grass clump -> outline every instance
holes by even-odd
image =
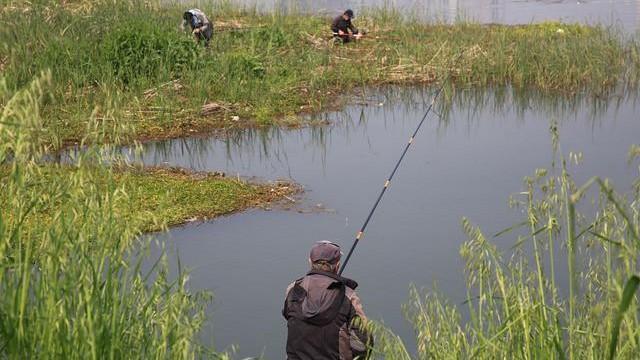
[[[267,183],[251,183],[238,179],[227,178],[218,173],[196,173],[178,168],[135,168],[128,165],[114,170],[96,167],[93,171],[92,182],[104,191],[109,191],[109,185],[127,194],[126,201],[121,200],[118,205],[121,215],[129,224],[132,229],[145,232],[162,230],[167,226],[172,226],[191,221],[208,219],[268,204],[296,192],[298,188],[287,182]],[[39,167],[39,181],[32,185],[32,190],[39,193],[62,181],[69,176],[74,176],[83,170],[76,166],[48,164]],[[26,227],[33,223],[49,223],[55,220],[54,215],[58,207],[65,206],[65,202],[60,198],[46,197],[47,205],[24,221]],[[0,175],[4,177],[9,175],[9,168],[0,169]],[[9,209],[5,207],[4,212],[10,213]]]
[[[169,168],[146,168],[141,171],[137,170],[119,172],[116,176],[116,182],[122,185],[131,196],[131,200],[128,206],[128,213],[152,213],[162,224],[171,225],[177,225],[189,221],[212,218],[222,215],[226,215],[252,207],[261,206],[295,192],[296,188],[288,183],[271,183],[254,184],[239,180],[222,177],[216,174],[202,173],[192,173],[181,169]],[[140,225],[144,230],[158,230],[158,225],[147,221]]]
[[[564,164],[559,172],[538,169],[534,176],[525,179],[525,188],[514,204],[524,211],[525,217],[522,222],[493,237],[513,235],[515,239],[511,257],[499,250],[481,230],[464,218],[463,228],[469,239],[459,250],[466,262],[467,300],[458,306],[437,293],[411,289],[411,300],[406,307],[407,315],[415,329],[418,359],[499,358],[534,359],[544,358],[567,359],[635,359],[640,351],[638,288],[640,283],[638,263],[640,223],[640,180],[636,182],[631,193],[626,196],[618,194],[607,180],[593,178],[582,185],[574,183]],[[381,356],[388,359],[412,359],[401,339],[383,329],[378,329],[380,336],[378,347]],[[461,306],[468,310],[468,320],[462,313]],[[588,204],[588,195],[594,195],[596,200]],[[637,147],[632,147],[632,155],[637,156]]]
[[[110,33],[106,34],[106,38],[102,40],[102,46],[100,50],[113,73],[113,77],[124,85],[131,86],[134,81],[148,82],[156,79],[170,77],[196,67],[198,57],[203,50],[196,43],[182,36],[172,28],[168,29],[155,26],[148,22],[142,22],[139,18],[132,21],[123,23],[121,27]]]
[[[358,26],[369,31],[363,41],[345,46],[335,46],[328,36],[329,18],[291,13],[260,14],[256,10],[215,3],[202,8],[214,22],[215,32],[210,49],[197,48],[189,34],[181,33],[178,26],[186,6],[150,1],[81,1],[61,3],[45,0],[31,2],[13,1],[0,14],[0,18],[6,25],[0,31],[0,62],[11,89],[21,88],[42,70],[52,69],[56,84],[50,104],[45,105],[46,131],[61,139],[57,147],[81,139],[86,130],[83,124],[95,108],[114,108],[119,111],[110,121],[131,124],[130,138],[142,139],[182,136],[215,128],[273,124],[286,117],[339,106],[347,101],[347,95],[357,87],[385,84],[432,83],[450,72],[456,87],[478,87],[510,85],[517,91],[533,90],[558,95],[586,94],[603,97],[619,85],[637,84],[640,65],[636,42],[624,41],[614,33],[601,27],[552,22],[519,26],[427,23],[400,16],[392,8],[372,9],[358,17]],[[218,112],[201,112],[201,106],[211,103],[220,104]]]

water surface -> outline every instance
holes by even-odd
[[[640,0],[429,0],[425,1],[419,0],[273,0],[269,1],[235,0],[243,4],[255,4],[259,8],[265,10],[279,9],[285,11],[293,10],[326,14],[336,14],[350,7],[356,11],[356,16],[364,9],[374,7],[392,7],[398,9],[401,14],[448,21],[454,21],[461,18],[474,20],[483,23],[522,24],[553,20],[569,22],[598,23],[621,28],[628,32],[635,32],[640,24]]]
[[[287,178],[302,184],[306,192],[295,210],[255,210],[207,222],[179,227],[162,236],[176,247],[183,265],[192,269],[190,287],[214,291],[215,300],[210,310],[213,327],[204,336],[213,338],[219,348],[238,343],[241,356],[265,355],[267,359],[283,358],[286,327],[280,313],[286,284],[305,273],[309,247],[316,240],[329,239],[348,247],[430,99],[431,89],[388,89],[366,92],[363,98],[343,111],[324,115],[331,125],[293,130],[249,130],[233,133],[227,138],[181,139],[147,144],[143,160],[148,164],[167,164],[202,170],[221,170],[232,176],[239,174],[268,179]],[[383,321],[400,335],[410,338],[412,331],[402,317],[401,304],[406,303],[409,284],[430,288],[434,283],[454,302],[463,302],[465,295],[461,261],[457,252],[465,239],[460,226],[461,217],[466,216],[490,235],[523,219],[519,210],[509,209],[507,199],[522,190],[522,177],[534,174],[535,168],[549,168],[554,157],[548,128],[553,121],[559,124],[562,151],[583,152],[584,164],[570,168],[579,183],[594,175],[610,177],[620,189],[628,188],[638,169],[627,164],[627,152],[640,133],[639,108],[633,100],[615,99],[607,103],[530,101],[518,102],[510,97],[466,94],[455,95],[458,101],[445,122],[431,114],[406,157],[345,274],[360,282],[360,293],[369,316]]]

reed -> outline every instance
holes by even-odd
[[[85,132],[85,121],[96,107],[117,109],[118,114],[111,120],[131,125],[130,138],[141,139],[183,136],[216,128],[242,127],[273,124],[298,114],[338,107],[347,102],[355,88],[385,84],[432,83],[452,71],[455,87],[465,88],[509,85],[518,92],[533,90],[558,96],[585,95],[604,98],[617,86],[636,87],[640,65],[636,40],[625,41],[614,31],[602,27],[550,22],[520,26],[483,25],[466,22],[450,24],[407,17],[390,7],[368,10],[358,17],[357,25],[369,32],[363,41],[345,46],[336,46],[330,38],[328,28],[329,18],[290,11],[259,13],[256,8],[235,7],[227,2],[199,4],[215,23],[216,31],[210,49],[197,48],[188,35],[178,30],[182,12],[188,5],[150,1],[69,1],[62,3],[46,0],[26,2],[13,0],[0,13],[4,25],[0,30],[0,63],[10,88],[20,89],[42,70],[52,69],[55,83],[52,99],[44,107],[45,129],[57,139],[56,148],[80,140]],[[215,113],[201,111],[202,106],[211,103],[220,105]],[[453,65],[453,59],[462,52],[462,58]]]
[[[411,288],[410,300],[405,309],[415,329],[418,359],[495,358],[537,359],[544,358],[566,359],[605,358],[634,359],[640,350],[638,323],[638,253],[640,225],[637,181],[633,191],[625,195],[618,194],[607,180],[594,177],[580,186],[573,181],[564,159],[560,159],[561,169],[538,169],[533,176],[525,179],[525,189],[513,204],[524,211],[524,220],[493,237],[513,236],[514,247],[508,250],[500,250],[481,230],[466,219],[461,222],[468,237],[460,252],[466,263],[467,300],[462,304],[455,304],[436,292]],[[381,339],[376,350],[380,357],[388,359],[411,359],[402,340],[379,325],[375,329]],[[631,155],[637,157],[637,147],[632,147]],[[579,158],[570,154],[567,161]]]
[[[205,318],[205,308],[211,296],[205,293],[193,293],[188,288],[188,273],[182,268],[176,274],[169,271],[166,256],[155,259],[146,259],[140,235],[140,229],[132,224],[146,222],[154,214],[131,212],[121,205],[131,201],[131,197],[117,180],[117,174],[104,164],[105,149],[89,148],[76,159],[74,171],[66,171],[63,176],[47,176],[51,166],[42,166],[49,147],[47,139],[39,136],[45,120],[40,115],[40,106],[45,99],[52,76],[47,72],[16,93],[9,91],[4,81],[0,82],[0,98],[5,100],[0,119],[0,178],[0,356],[6,358],[67,358],[71,359],[162,358],[192,359],[204,356],[223,357],[199,345],[195,340]],[[100,138],[96,119],[91,119],[89,128],[97,129],[93,141]]]

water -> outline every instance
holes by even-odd
[[[640,0],[426,0],[266,0],[232,0],[230,1],[244,6],[255,7],[262,11],[271,11],[275,9],[285,12],[294,11],[334,16],[349,8],[354,9],[356,14],[355,22],[357,26],[357,16],[365,9],[373,7],[396,7],[403,14],[428,19],[436,19],[450,22],[460,18],[477,21],[481,23],[524,24],[555,20],[559,21],[602,24],[620,29],[627,33],[633,33],[640,29]],[[195,3],[205,8],[215,1],[209,0],[196,0]],[[166,0],[171,2],[184,3],[190,5],[194,4],[194,0]]]
[[[287,11],[292,9],[327,14],[338,14],[346,8],[352,8],[356,11],[356,15],[363,9],[369,7],[392,6],[399,9],[402,13],[450,21],[460,18],[471,19],[483,23],[522,24],[552,20],[559,20],[567,22],[599,23],[618,27],[630,32],[637,31],[640,25],[640,0],[432,0],[428,1],[418,0],[299,0],[274,0],[268,1],[236,0],[236,2],[247,4],[257,4],[259,8],[267,10],[277,8]]]
[[[286,327],[280,313],[286,285],[306,272],[308,251],[314,240],[329,239],[348,247],[413,129],[422,115],[432,93],[429,89],[388,89],[366,92],[364,104],[348,106],[344,111],[323,115],[332,125],[294,130],[248,130],[231,134],[228,139],[212,138],[173,140],[147,144],[143,159],[148,164],[167,164],[202,170],[221,170],[232,176],[239,174],[268,179],[288,178],[303,185],[306,191],[295,210],[254,210],[212,221],[175,228],[164,236],[178,251],[183,265],[192,269],[190,287],[214,291],[215,299],[210,311],[213,326],[203,335],[220,349],[233,344],[239,345],[238,354],[242,356],[264,355],[268,359],[283,358]],[[523,219],[519,210],[509,209],[507,199],[522,190],[522,177],[534,174],[535,168],[550,168],[553,156],[549,127],[552,120],[559,123],[562,152],[583,152],[584,164],[569,167],[579,183],[594,175],[609,177],[620,190],[628,189],[638,170],[626,162],[630,145],[638,142],[640,123],[637,116],[640,105],[631,100],[620,99],[604,104],[532,101],[523,104],[508,97],[481,96],[482,100],[470,94],[459,94],[446,123],[430,116],[406,157],[345,274],[358,281],[366,312],[372,318],[383,321],[397,333],[409,339],[413,333],[402,316],[401,305],[406,301],[410,283],[429,288],[434,284],[454,302],[463,302],[465,295],[461,262],[457,251],[465,239],[460,226],[461,217],[466,216],[490,235]],[[324,211],[311,211],[318,203]],[[504,239],[505,246],[516,239]]]

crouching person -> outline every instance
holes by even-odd
[[[361,302],[355,291],[358,284],[352,280],[338,275],[341,253],[339,245],[326,241],[315,242],[311,250],[309,259],[311,270],[303,277],[290,284],[286,292],[283,315],[287,321],[288,331],[286,349],[288,360],[340,360],[367,359],[373,342],[372,336],[362,329],[366,319]]]
[[[353,40],[360,39],[361,35],[356,27],[352,24],[352,20],[354,17],[354,13],[351,9],[347,9],[344,13],[336,17],[333,21],[331,25],[331,29],[335,40],[343,43],[347,43]]]
[[[204,41],[207,48],[210,42],[213,32],[213,26],[205,14],[201,10],[197,9],[191,9],[186,11],[183,15],[183,21],[182,26],[184,30],[188,25],[197,42]]]

